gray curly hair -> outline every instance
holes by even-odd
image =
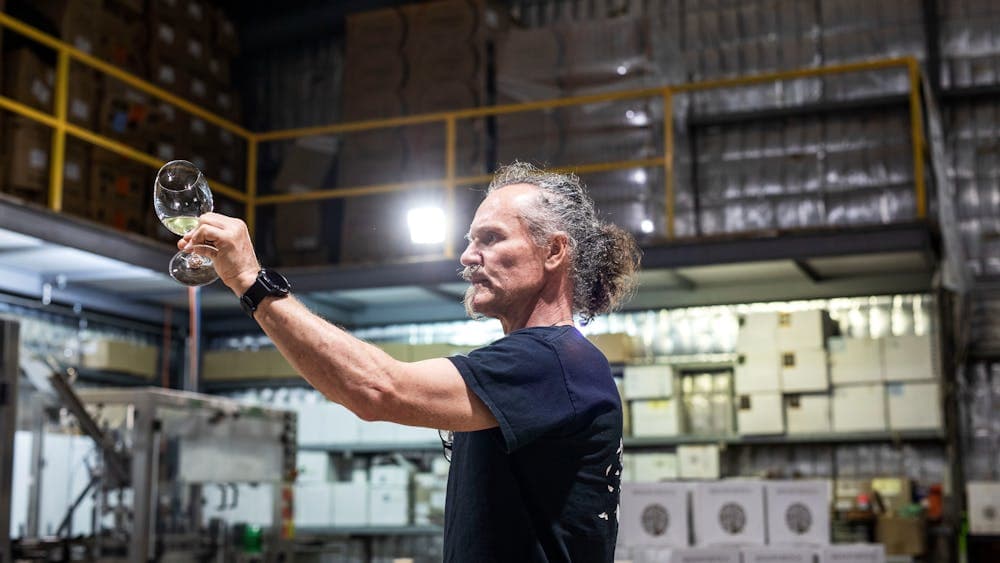
[[[597,217],[594,203],[577,175],[551,172],[540,169],[528,163],[516,162],[499,168],[496,172],[486,194],[510,185],[527,184],[539,187],[538,204],[526,208],[522,217],[536,244],[544,247],[555,233],[565,233],[569,240],[574,291],[573,308],[583,324],[587,324],[596,315],[614,310],[630,298],[635,289],[641,253],[632,235],[613,224],[601,222]]]

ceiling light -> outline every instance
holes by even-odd
[[[409,228],[411,241],[415,244],[437,244],[443,242],[445,238],[445,216],[443,210],[437,207],[422,207],[409,210],[407,214],[407,221]]]
[[[640,224],[640,228],[643,233],[648,234],[653,232],[654,228],[653,222],[649,219],[643,219]]]

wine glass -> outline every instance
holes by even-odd
[[[206,178],[200,170],[192,163],[184,160],[174,160],[163,165],[157,174],[154,186],[154,208],[158,218],[167,229],[178,235],[183,236],[198,226],[199,222],[198,217],[213,210],[213,197]],[[182,251],[177,253],[170,262],[168,271],[172,278],[183,284],[190,286],[199,286],[208,284],[218,279],[212,259],[216,252],[216,248],[206,245],[194,245],[192,252]]]

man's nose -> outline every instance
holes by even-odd
[[[474,244],[471,240],[466,246],[460,257],[460,263],[464,266],[470,266],[480,263],[479,255],[474,248]]]

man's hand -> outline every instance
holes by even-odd
[[[199,226],[187,234],[177,244],[181,250],[190,251],[194,245],[205,245],[213,247],[218,251],[212,256],[215,269],[223,283],[240,296],[253,284],[260,269],[246,224],[242,220],[215,213],[207,213],[199,216]]]

